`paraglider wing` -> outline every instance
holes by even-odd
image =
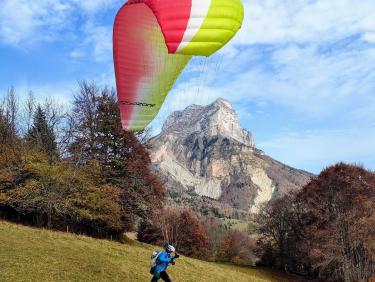
[[[126,4],[119,12],[116,18],[114,30],[114,55],[117,89],[122,125],[124,129],[135,131],[142,130],[151,122],[158,112],[166,96],[181,72],[189,61],[191,57],[182,55],[169,55],[160,26],[155,16],[148,6],[142,3],[136,4]]]
[[[241,26],[243,18],[243,8],[241,0],[130,0],[121,8],[116,17],[114,27],[114,57],[117,89],[123,129],[135,131],[144,129],[158,113],[168,93],[183,70],[193,56],[209,56],[224,46],[236,33]]]

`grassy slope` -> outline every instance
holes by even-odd
[[[124,244],[103,240],[98,240],[81,236],[29,228],[0,221],[0,281],[110,281],[150,281],[149,268],[149,256],[154,247],[133,241],[129,244]],[[262,269],[246,268],[210,263],[183,257],[177,260],[177,264],[168,270],[175,281],[226,281],[248,281],[296,281]]]
[[[225,224],[230,228],[236,230],[244,231],[248,231],[249,227],[249,225],[251,226],[255,226],[253,225],[255,224],[249,221],[242,220],[232,219],[225,218],[224,220],[224,224]]]

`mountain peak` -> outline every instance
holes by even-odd
[[[260,205],[289,191],[299,189],[307,183],[312,175],[289,167],[271,158],[256,148],[252,138],[251,132],[241,128],[238,117],[231,103],[224,99],[219,99],[206,106],[192,105],[183,110],[172,113],[165,122],[162,132],[150,140],[150,155],[153,169],[163,179],[170,196],[169,200],[179,205],[192,207],[196,210],[205,214],[211,210],[213,216],[217,216],[217,210],[222,216],[231,217],[236,211],[257,213]]]
[[[227,100],[223,98],[219,98],[210,105],[214,105],[220,107],[224,107],[234,110],[233,107],[233,105]]]
[[[206,136],[221,136],[233,139],[246,145],[252,147],[256,146],[255,145],[250,132],[241,128],[238,117],[231,103],[223,98],[219,98],[214,102],[206,106],[192,105],[181,111],[173,112],[167,119],[163,127],[161,134],[176,133],[186,134],[197,133]]]

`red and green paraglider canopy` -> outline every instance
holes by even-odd
[[[168,93],[181,73],[193,56],[210,56],[229,42],[241,27],[244,15],[243,6],[240,0],[129,0],[120,10],[116,17],[114,27],[114,57],[118,97],[123,129],[135,131],[142,130],[152,121],[159,111]]]

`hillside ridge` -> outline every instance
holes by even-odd
[[[92,282],[99,281],[149,281],[151,278],[149,274],[149,258],[152,251],[159,248],[130,240],[126,245],[114,241],[100,240],[83,236],[27,227],[6,222],[0,220],[0,281],[6,282],[29,281],[88,281]],[[234,282],[249,281],[260,282],[271,281],[301,281],[291,277],[269,270],[243,267],[212,263],[189,258],[181,257],[169,271],[174,281]]]

